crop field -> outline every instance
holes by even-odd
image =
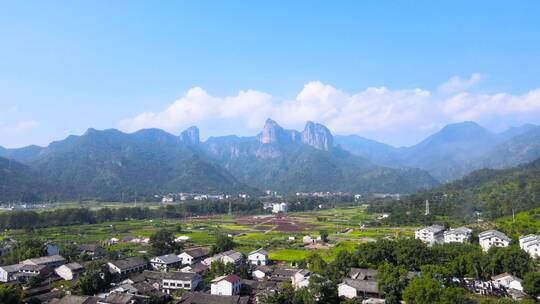
[[[18,240],[29,238],[37,238],[62,244],[69,242],[101,244],[108,249],[137,254],[147,252],[148,244],[132,242],[133,238],[138,239],[147,238],[160,229],[165,228],[175,232],[175,236],[185,236],[189,238],[186,242],[185,246],[210,246],[214,241],[216,231],[230,234],[238,245],[237,250],[246,253],[252,250],[263,247],[269,251],[271,259],[289,262],[299,260],[315,252],[321,255],[324,259],[331,260],[342,250],[354,250],[359,243],[374,241],[381,238],[404,238],[413,236],[413,228],[409,227],[396,228],[369,226],[376,221],[374,215],[367,214],[364,207],[351,207],[305,212],[294,212],[277,216],[272,215],[246,216],[211,216],[180,219],[130,220],[87,225],[42,228],[31,232],[20,230],[5,231],[1,237],[11,237]],[[329,243],[322,246],[318,245],[304,246],[302,239],[306,234],[316,238],[323,230],[328,232]],[[111,237],[120,240],[117,244],[108,244]]]

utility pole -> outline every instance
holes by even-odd
[[[232,203],[233,202],[229,201],[228,211],[228,215],[231,216],[232,214]]]

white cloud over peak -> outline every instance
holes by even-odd
[[[243,135],[254,134],[260,130],[266,118],[271,117],[284,126],[290,128],[301,128],[307,120],[317,121],[328,126],[334,134],[357,134],[395,144],[411,144],[448,123],[473,120],[489,128],[503,128],[518,122],[536,122],[540,116],[540,89],[536,89],[521,95],[514,95],[505,93],[485,94],[476,94],[465,91],[481,79],[480,74],[474,74],[469,78],[464,80],[455,76],[439,87],[439,93],[419,88],[394,90],[385,87],[369,88],[356,93],[349,93],[318,81],[307,83],[294,99],[284,99],[275,97],[267,93],[254,90],[240,91],[237,95],[222,97],[212,96],[199,87],[192,88],[183,96],[161,112],[145,112],[120,122],[120,127],[127,131],[134,131],[142,128],[157,127],[176,132],[191,125],[203,126],[202,131],[209,135],[223,135],[234,133]],[[233,128],[223,128],[229,125]]]

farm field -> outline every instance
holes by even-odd
[[[397,238],[412,237],[414,228],[370,227],[368,223],[373,223],[375,216],[367,214],[364,207],[349,207],[305,212],[293,212],[277,216],[268,214],[255,216],[209,216],[179,219],[127,220],[88,225],[67,226],[38,229],[32,232],[20,230],[5,231],[1,237],[11,237],[17,240],[32,238],[38,238],[43,241],[51,241],[61,245],[75,240],[79,243],[98,243],[111,250],[118,250],[131,254],[144,254],[148,248],[148,244],[132,242],[132,238],[141,239],[150,237],[153,233],[163,228],[174,231],[176,235],[190,237],[185,246],[209,246],[213,243],[216,230],[231,235],[238,245],[237,250],[246,253],[262,247],[269,251],[271,259],[290,262],[302,259],[315,251],[327,260],[332,260],[340,250],[353,250],[358,243],[373,241],[382,238]],[[316,238],[323,230],[328,232],[329,243],[322,245],[305,246],[302,239],[306,234]],[[109,244],[111,238],[119,239],[119,243]]]

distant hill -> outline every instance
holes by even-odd
[[[70,136],[63,140],[51,143],[47,148],[31,147],[19,149],[5,149],[0,152],[25,164],[51,185],[50,192],[55,193],[55,197],[62,200],[85,198],[112,200],[127,199],[135,195],[147,197],[170,192],[221,193],[257,193],[261,190],[269,189],[283,193],[291,193],[309,191],[333,191],[410,193],[439,184],[426,172],[419,169],[395,169],[383,167],[334,146],[334,138],[326,126],[308,121],[303,131],[285,130],[270,118],[257,136],[240,138],[235,136],[213,137],[204,142],[200,142],[198,129],[192,126],[177,136],[158,129],[148,129],[129,134],[113,129],[100,131],[91,129],[81,136]]]
[[[336,136],[336,144],[353,154],[363,157],[377,164],[392,167],[419,168],[425,170],[442,183],[449,182],[464,176],[472,171],[484,168],[508,168],[540,158],[540,128],[531,124],[527,124],[509,129],[501,133],[494,133],[490,132],[474,122],[464,122],[448,125],[419,143],[410,147],[397,148],[357,136]]]
[[[10,202],[11,201],[33,201],[46,199],[47,192],[50,188],[33,170],[26,166],[15,161],[0,157],[0,201]],[[49,194],[54,196],[54,192]]]

